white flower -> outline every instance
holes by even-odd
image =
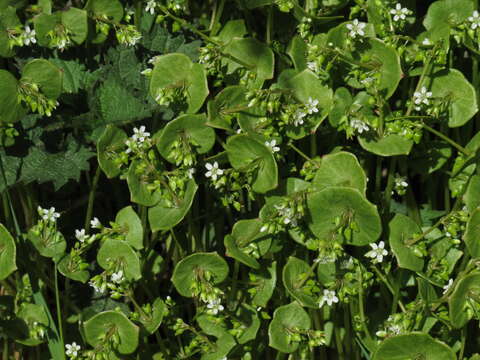
[[[272,141],[267,141],[266,140],[265,145],[270,148],[271,151],[275,153],[276,152],[280,151],[280,147],[276,146],[276,140],[274,139],[270,140]]]
[[[378,244],[378,245],[374,243],[370,244],[370,245],[372,249],[364,255],[368,257],[372,258],[374,263],[380,263],[383,261],[383,257],[388,255],[388,251],[384,248],[385,244],[382,240]]]
[[[38,211],[43,220],[47,221],[56,222],[56,221],[60,216],[61,215],[57,212],[55,212],[55,208],[53,207],[52,207],[49,209],[44,209],[39,206],[38,207]]]
[[[350,122],[350,126],[354,129],[359,133],[362,134],[365,130],[365,132],[369,130],[369,126],[364,122],[358,119],[352,119]]]
[[[400,176],[395,178],[395,185],[396,187],[400,187],[404,188],[408,187],[408,183],[406,177],[405,177]]]
[[[336,295],[335,291],[326,289],[324,289],[322,297],[320,299],[319,304],[319,308],[320,308],[325,304],[323,303],[327,303],[328,306],[330,306],[334,303],[338,303],[339,301],[338,297]]]
[[[423,42],[422,40],[422,45],[428,46],[432,44],[429,38],[424,38]]]
[[[320,102],[316,99],[312,99],[310,96],[306,104],[305,105],[306,108],[309,115],[310,114],[316,113],[319,111],[317,107],[317,106],[319,103]]]
[[[187,175],[189,179],[193,179],[193,175],[195,174],[196,170],[195,168],[189,168],[187,171]]]
[[[451,287],[453,283],[453,279],[449,279],[448,283],[443,287],[443,292],[441,293],[446,294],[448,292]]]
[[[124,151],[128,154],[132,152],[135,148],[135,142],[130,139],[127,139],[125,142],[126,147],[127,145],[127,149]]]
[[[106,285],[104,286],[103,284],[101,287],[97,286],[97,284],[93,281],[89,281],[89,285],[97,292],[100,293],[104,293],[105,291]]]
[[[154,15],[155,11],[156,4],[155,0],[149,0],[146,5],[145,10],[146,12],[150,12],[151,15]]]
[[[391,9],[390,12],[390,14],[394,15],[393,20],[396,22],[401,19],[401,20],[405,20],[407,15],[409,14],[409,10],[406,8],[402,8],[402,5],[399,3],[397,3],[395,9]]]
[[[306,115],[307,114],[300,110],[297,110],[294,115],[294,126],[299,126],[304,124],[304,118]]]
[[[78,240],[83,243],[87,238],[88,237],[85,232],[85,229],[77,230],[79,229],[75,230],[75,236],[77,239]]]
[[[24,34],[23,35],[23,41],[24,45],[36,44],[36,32],[33,28],[33,30],[27,25],[26,25]]]
[[[218,176],[220,176],[223,174],[223,170],[218,168],[218,164],[216,161],[212,164],[207,162],[205,166],[208,171],[205,174],[205,176],[209,178],[210,176],[212,179],[212,180],[216,181]]]
[[[318,66],[316,62],[314,61],[310,61],[312,62],[307,62],[307,68],[313,72],[318,72]]]
[[[65,345],[66,351],[67,352],[65,352],[67,356],[74,358],[78,356],[78,351],[80,351],[81,347],[74,342],[71,343],[73,344],[67,344]]]
[[[94,217],[90,222],[92,228],[94,228],[98,229],[102,227],[102,226],[98,218],[96,217]]]
[[[349,34],[352,38],[354,38],[358,35],[363,36],[365,35],[364,28],[366,27],[366,23],[360,22],[359,23],[358,19],[355,19],[352,21],[353,22],[346,25],[347,29],[350,31]]]
[[[427,91],[426,87],[423,86],[420,91],[416,91],[413,96],[414,98],[414,102],[417,106],[415,108],[417,111],[420,110],[420,106],[418,105],[422,104],[429,105],[429,100],[432,96],[432,92],[428,91]]]
[[[480,15],[478,11],[476,9],[472,14],[472,16],[468,17],[468,20],[472,23],[471,25],[471,29],[474,30],[478,27],[480,27]]]
[[[207,303],[208,312],[213,315],[217,315],[220,312],[224,310],[224,306],[222,305],[221,304],[219,299],[214,299]]]
[[[117,283],[118,283],[122,282],[123,278],[123,272],[124,271],[120,270],[117,272],[112,274],[111,277],[111,281]]]
[[[290,225],[295,226],[299,225],[297,220],[298,216],[295,214],[292,208],[285,206],[287,205],[281,204],[283,205],[274,205],[275,209],[277,210],[279,215],[283,218],[283,222],[285,225],[292,224]]]
[[[154,69],[148,68],[142,71],[141,72],[142,75],[146,76],[150,76],[153,70]]]
[[[260,230],[260,232],[264,232],[268,229],[268,225],[263,225]]]
[[[134,133],[132,136],[132,139],[136,141],[141,143],[145,141],[145,139],[149,137],[150,135],[150,133],[145,131],[146,127],[142,125],[140,128],[136,128],[136,127],[133,129]]]
[[[56,45],[57,48],[62,51],[70,44],[70,41],[67,39],[61,39]]]

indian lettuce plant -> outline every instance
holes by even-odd
[[[376,360],[479,360],[480,280],[480,116],[478,112],[480,41],[480,17],[477,0],[398,1],[384,0],[37,0],[0,0],[0,350],[3,359],[99,360],[116,359],[287,360],[367,359]]]

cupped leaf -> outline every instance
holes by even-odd
[[[0,70],[0,124],[11,123],[18,121],[26,112],[18,101],[18,82],[16,78],[9,72],[5,70]]]
[[[353,103],[353,98],[350,92],[347,88],[343,87],[338,87],[335,91],[333,98],[333,105],[331,110],[328,115],[329,122],[332,126],[337,127],[340,123],[343,117],[347,116]]]
[[[251,68],[257,75],[257,79],[264,80],[273,78],[274,68],[274,55],[272,50],[265,44],[253,38],[233,38],[224,49],[225,53],[230,55],[243,62]],[[227,60],[229,73],[234,71],[238,68],[243,67],[239,63],[229,59]]]
[[[388,338],[382,342],[376,351],[372,359],[373,360],[404,360],[411,359],[434,360],[455,360],[456,358],[455,354],[449,346],[442,342],[433,338],[429,335],[424,333],[409,333],[411,334],[400,335]]]
[[[310,308],[317,309],[318,307],[318,297],[308,291],[308,287],[306,287],[308,279],[314,274],[308,264],[304,261],[294,257],[290,257],[287,263],[283,269],[282,275],[283,283],[288,293],[302,305]]]
[[[3,224],[0,224],[0,280],[3,280],[9,276],[13,272],[17,269],[16,262],[16,247],[14,239],[8,231]]]
[[[116,161],[117,157],[117,153],[125,147],[125,142],[127,139],[126,133],[122,130],[114,126],[108,125],[99,139],[97,143],[97,153],[99,165],[109,179],[118,176],[121,171],[119,163]]]
[[[15,53],[14,48],[10,46],[10,31],[21,26],[22,25],[16,13],[16,8],[9,6],[7,6],[0,11],[0,57],[5,57],[5,58],[13,56]]]
[[[77,44],[81,44],[86,40],[88,31],[88,22],[87,11],[77,8],[71,7],[67,10],[62,12],[61,15],[62,22],[67,30],[69,31],[69,37]]]
[[[127,242],[110,238],[109,238],[101,246],[97,254],[97,260],[99,265],[104,269],[111,269],[113,265],[115,270],[117,266],[122,269],[125,276],[128,280],[137,280],[141,278],[140,262],[137,254]]]
[[[385,135],[381,137],[376,134],[374,135],[370,134],[366,134],[358,137],[358,141],[362,148],[374,154],[382,156],[408,155],[411,150],[413,145],[413,141],[404,137],[400,135],[395,134]]]
[[[228,130],[232,128],[232,119],[241,112],[248,109],[246,107],[247,102],[245,97],[246,93],[246,87],[235,85],[233,86],[228,86],[218,93],[214,99],[208,102],[208,120],[207,125],[217,128]]]
[[[36,83],[44,95],[51,99],[57,99],[62,91],[63,74],[59,68],[48,60],[42,59],[36,59],[29,62],[23,67],[20,82]]]
[[[139,328],[134,324],[122,313],[115,311],[105,311],[95,315],[84,323],[83,327],[86,341],[92,346],[95,347],[104,341],[105,337],[117,335],[119,341],[117,345],[114,345],[114,349],[121,354],[129,354],[135,351],[138,346],[139,334]]]
[[[474,2],[471,0],[440,0],[432,3],[429,7],[423,22],[424,27],[429,30],[435,29],[437,31],[442,28],[446,27],[453,28],[464,22],[469,16],[471,16],[474,9]]]
[[[140,167],[141,163],[139,160],[134,160],[130,165],[127,175],[127,182],[130,193],[130,197],[131,201],[139,204],[145,206],[153,206],[159,203],[161,199],[161,191],[158,189],[151,190],[149,187],[153,182],[154,180],[150,174]]]
[[[40,305],[27,303],[22,305],[18,313],[18,318],[22,319],[29,328],[33,327],[37,324],[41,324],[46,328],[49,324],[49,320],[46,312],[44,307]],[[16,342],[29,346],[35,346],[45,342],[46,338],[33,337],[29,334],[28,338],[19,340]]]
[[[149,223],[152,231],[167,230],[171,229],[181,221],[182,221],[190,208],[194,199],[198,187],[193,179],[188,181],[185,192],[182,198],[176,198],[173,205],[169,205],[163,199],[155,206],[149,209],[148,214]]]
[[[473,175],[471,178],[465,193],[463,199],[468,210],[471,213],[480,206],[480,175]]]
[[[191,297],[193,296],[191,288],[192,284],[200,278],[205,276],[205,272],[208,272],[210,276],[210,282],[214,284],[222,283],[228,275],[229,270],[227,262],[215,252],[211,253],[196,253],[188,256],[181,260],[175,267],[172,277],[172,281],[175,287],[180,294],[185,297]]]
[[[109,20],[115,23],[119,23],[122,19],[124,14],[123,9],[123,5],[117,0],[88,0],[87,4],[85,5],[85,9],[91,12],[96,16],[100,18],[106,17]]]
[[[134,248],[137,249],[143,249],[143,229],[142,224],[140,219],[136,213],[131,206],[127,206],[119,211],[116,216],[115,223],[120,226],[125,237],[126,242]]]
[[[214,349],[210,352],[206,353],[201,356],[200,360],[221,360],[227,358],[228,353],[236,346],[236,342],[233,336],[227,333],[226,333],[216,341],[214,345]]]
[[[158,139],[157,144],[157,148],[161,155],[167,160],[172,163],[175,163],[175,157],[172,156],[172,150],[175,143],[183,143],[183,150],[203,154],[209,151],[213,146],[215,142],[215,131],[210,127],[206,125],[207,119],[204,114],[194,115],[186,114],[188,115],[183,115],[171,121],[166,125]]]
[[[470,254],[473,258],[480,258],[480,243],[479,239],[480,235],[480,209],[476,208],[472,213],[467,223],[466,230],[464,234],[464,240],[468,250]]]
[[[84,269],[79,266],[79,262],[73,257],[70,252],[63,257],[61,259],[58,263],[58,270],[61,274],[70,279],[84,283],[86,283],[90,278],[90,274],[88,270]]]
[[[458,127],[463,125],[471,119],[478,111],[477,96],[474,88],[471,83],[467,80],[461,72],[455,69],[450,69],[436,72],[431,79],[431,91],[434,97],[441,99],[447,103],[448,123],[449,127]]]
[[[207,83],[206,74],[203,66],[197,63],[193,63],[189,57],[183,54],[176,53],[159,56],[157,59],[151,75],[150,88],[150,93],[153,98],[156,98],[161,90],[168,88],[180,88],[186,90],[186,100],[188,104],[188,113],[196,113],[201,107],[209,92]]]
[[[321,161],[320,167],[317,171],[311,185],[317,190],[322,190],[330,186],[335,186],[350,187],[358,190],[361,194],[365,195],[367,179],[363,169],[354,155],[350,153],[341,151],[341,152],[330,154],[323,157]]]
[[[61,12],[57,12],[53,14],[42,13],[37,15],[33,18],[33,22],[36,34],[36,38],[39,45],[45,47],[49,47],[51,42],[51,37],[48,35],[52,32],[55,32],[56,27],[61,25]]]
[[[64,237],[60,232],[54,231],[47,229],[41,232],[33,228],[29,230],[27,236],[28,238],[40,254],[45,257],[58,258],[64,254],[66,247],[66,242]]]
[[[307,312],[298,304],[294,302],[290,304],[279,307],[274,311],[273,318],[270,323],[268,331],[269,337],[269,345],[278,350],[285,353],[291,353],[297,350],[299,343],[294,341],[290,338],[290,334],[294,328],[304,330],[309,330],[311,325],[311,321]]]
[[[365,199],[358,190],[344,187],[330,187],[320,191],[309,194],[307,198],[307,205],[310,215],[310,219],[309,226],[312,232],[320,239],[329,240],[337,237],[338,221],[348,220],[351,225],[355,224],[350,237],[345,243],[357,246],[363,246],[376,241],[379,237],[381,233],[381,222],[376,207]]]
[[[467,275],[456,284],[453,292],[449,298],[449,307],[450,321],[455,328],[461,328],[473,317],[474,313],[473,307],[477,306],[476,303],[480,295],[480,274],[474,272],[473,274]]]
[[[278,183],[278,173],[276,161],[270,149],[264,144],[248,135],[239,134],[228,138],[226,146],[227,154],[232,167],[240,171],[254,171],[252,188],[255,192],[264,193],[275,188]]]
[[[408,246],[408,240],[411,240],[415,234],[421,234],[422,231],[418,224],[405,215],[400,214],[396,214],[389,224],[389,241],[391,249],[397,260],[399,267],[418,272],[422,271],[424,263],[423,259],[417,256],[412,248]]]
[[[287,51],[287,53],[290,57],[293,63],[296,70],[301,72],[307,68],[307,61],[306,57],[308,48],[305,40],[298,35],[297,35],[292,38],[289,44]]]
[[[161,324],[163,318],[167,311],[167,308],[164,302],[158,297],[154,302],[151,307],[151,311],[149,312],[140,313],[139,321],[141,322],[147,332],[151,334],[155,333]]]
[[[272,296],[276,286],[277,276],[277,264],[275,261],[268,265],[269,266],[263,265],[259,270],[253,270],[249,273],[249,277],[255,286],[248,291],[252,293],[252,305],[262,307],[266,307],[268,302]]]

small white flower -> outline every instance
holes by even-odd
[[[213,315],[217,315],[220,312],[224,310],[224,306],[222,305],[221,304],[219,299],[214,299],[207,303],[208,312]]]
[[[471,29],[474,30],[478,27],[480,27],[480,15],[478,11],[476,9],[472,14],[472,16],[468,17],[468,19],[471,23]]]
[[[424,38],[423,42],[422,40],[422,45],[426,46],[430,46],[432,44],[429,38]]]
[[[80,351],[81,347],[74,342],[71,343],[73,344],[66,344],[65,346],[66,350],[65,354],[70,357],[74,358],[78,356],[78,351]]]
[[[135,144],[137,144],[132,139],[128,139],[125,142],[126,147],[127,145],[127,149],[124,151],[128,154],[132,152],[135,148]]]
[[[96,217],[94,217],[90,222],[91,227],[94,228],[98,229],[102,227],[102,226],[98,218]]]
[[[426,87],[423,86],[420,90],[421,91],[416,91],[413,96],[415,105],[417,105],[415,108],[417,111],[420,110],[420,106],[422,103],[426,105],[429,105],[429,100],[432,96],[432,92],[428,91],[427,91]]]
[[[393,20],[396,22],[400,20],[405,20],[407,15],[409,14],[409,10],[406,8],[402,8],[402,5],[399,3],[397,3],[395,9],[391,9],[390,12],[390,14],[394,15]]]
[[[388,255],[388,250],[384,249],[385,243],[381,240],[378,244],[372,243],[370,245],[372,249],[364,255],[368,257],[372,258],[374,263],[380,263],[383,261],[383,257]]]
[[[319,304],[319,308],[321,308],[326,302],[328,306],[330,306],[334,303],[338,303],[339,301],[338,297],[336,295],[335,291],[326,289],[324,289],[322,297],[320,299]]]
[[[408,183],[406,177],[405,177],[400,176],[395,178],[395,186],[398,187],[404,188],[408,187]]]
[[[274,139],[270,140],[272,141],[267,141],[266,140],[265,145],[270,148],[271,151],[275,153],[276,152],[280,151],[280,147],[276,146],[276,140]]]
[[[149,0],[146,5],[145,10],[146,12],[150,12],[151,15],[154,15],[155,11],[156,4],[155,0]]]
[[[319,109],[318,111],[317,105],[319,104],[319,101],[316,99],[312,99],[310,96],[306,104],[305,105],[308,114],[318,113]]]
[[[264,232],[267,231],[268,227],[268,225],[263,225],[260,230],[260,232]]]
[[[49,209],[44,209],[39,206],[38,207],[38,211],[43,220],[52,222],[56,222],[56,221],[60,216],[61,215],[57,212],[56,212],[54,207],[52,207]]]
[[[142,125],[140,128],[136,128],[136,127],[133,129],[134,133],[132,136],[132,139],[136,141],[141,143],[145,141],[145,139],[149,137],[150,135],[150,133],[145,131],[146,127]]]
[[[306,115],[306,113],[300,110],[297,110],[294,115],[294,126],[299,126],[304,124],[304,118]]]
[[[141,72],[142,75],[146,76],[150,76],[153,70],[154,69],[148,68],[142,71]]]
[[[307,62],[307,68],[313,72],[318,72],[318,66],[316,62],[314,61],[310,61],[312,62]]]
[[[23,39],[24,45],[36,44],[36,31],[31,29],[30,28],[28,25],[26,25],[24,34],[23,35]]]
[[[70,44],[70,41],[67,39],[61,39],[56,45],[57,48],[62,51]]]
[[[122,282],[123,278],[123,272],[124,271],[120,270],[117,272],[112,274],[111,277],[111,281],[117,283],[118,283]]]
[[[354,19],[352,22],[347,24],[346,26],[349,31],[350,31],[349,34],[352,38],[356,38],[357,35],[364,36],[365,36],[364,28],[366,27],[366,23],[360,22],[359,23],[358,19]]]
[[[193,175],[195,174],[196,170],[195,168],[189,168],[187,171],[187,175],[189,179],[193,179]]]
[[[290,224],[294,227],[298,225],[298,217],[294,212],[292,208],[288,207],[285,205],[274,205],[275,209],[278,211],[278,215],[282,218],[283,218],[283,223],[286,225]]]
[[[443,287],[443,292],[441,293],[446,294],[448,292],[451,287],[453,283],[453,279],[449,279],[448,283]]]
[[[208,171],[204,175],[208,178],[210,178],[211,176],[212,180],[216,181],[219,175],[220,177],[223,173],[223,170],[218,168],[218,164],[216,161],[212,164],[207,162],[205,166]]]
[[[75,236],[77,239],[79,241],[83,243],[88,237],[85,232],[85,229],[77,230],[79,229],[75,230]]]
[[[359,133],[361,134],[365,131],[366,132],[370,129],[368,125],[364,122],[358,119],[352,119],[350,122],[350,126],[354,129]]]
[[[97,286],[97,284],[95,282],[91,281],[89,281],[89,285],[97,292],[100,293],[104,293],[106,289],[106,288],[107,287],[102,285],[101,287]]]

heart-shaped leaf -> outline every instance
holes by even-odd
[[[305,285],[307,285],[307,280],[315,274],[311,270],[309,265],[304,261],[294,257],[290,257],[282,272],[283,283],[288,293],[302,305],[314,309],[318,309],[318,297],[309,292],[305,289]]]
[[[128,280],[137,280],[141,278],[140,262],[137,254],[127,242],[110,238],[109,238],[101,246],[97,254],[97,260],[99,265],[104,269],[109,269],[114,263],[122,269],[125,276]]]
[[[125,235],[125,239],[127,243],[136,249],[143,249],[143,229],[142,224],[140,219],[136,213],[131,206],[127,206],[119,211],[116,216],[115,223],[119,225]]]
[[[415,234],[421,234],[422,232],[421,228],[412,220],[406,216],[401,214],[396,214],[389,224],[389,241],[392,251],[395,256],[400,267],[403,268],[418,272],[422,271],[424,263],[423,259],[416,256],[414,250],[408,246],[408,240],[412,239]]]

